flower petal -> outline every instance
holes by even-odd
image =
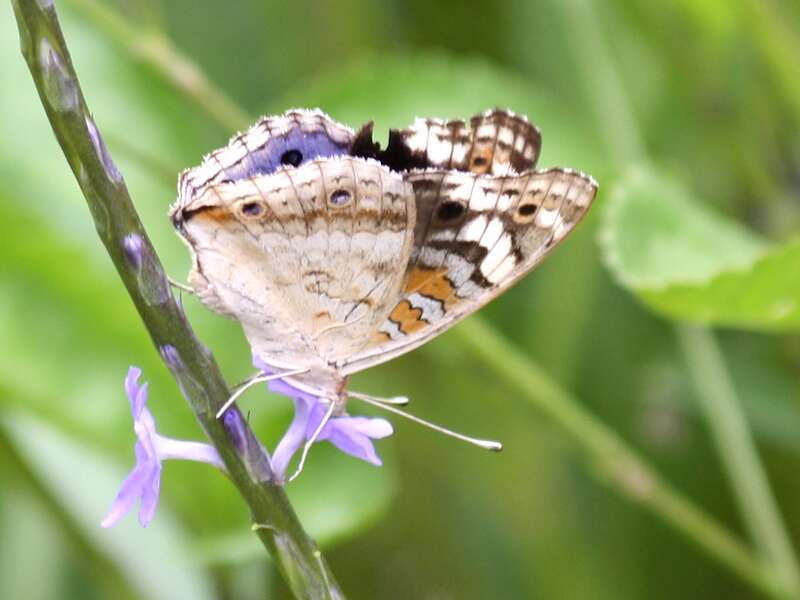
[[[294,398],[295,408],[295,412],[294,417],[287,431],[278,443],[272,457],[272,463],[273,471],[280,480],[284,479],[289,462],[296,451],[305,443],[309,417],[311,413],[312,403],[303,398]]]
[[[148,387],[146,383],[141,386],[137,383],[142,371],[131,365],[125,381],[125,387],[131,406],[137,440],[134,448],[136,464],[123,482],[117,495],[108,513],[101,523],[102,527],[110,527],[117,523],[133,506],[138,498],[141,502],[139,513],[139,521],[144,527],[152,520],[158,503],[160,487],[161,465],[162,460],[177,458],[209,463],[224,469],[220,456],[214,447],[204,443],[175,440],[159,435],[156,430],[154,418],[146,406],[148,395]]]
[[[381,439],[389,436],[393,434],[393,428],[390,422],[381,418],[353,417],[348,416],[346,417],[340,417],[336,419],[337,428],[356,434],[361,434],[374,439]]]
[[[156,435],[155,422],[146,405],[142,405],[138,418],[134,420],[134,431],[137,437],[138,445],[142,446],[141,451],[151,460],[158,460],[157,451],[154,439]],[[137,462],[143,460],[137,451]]]
[[[132,471],[123,483],[119,492],[108,512],[101,523],[101,527],[106,528],[114,526],[133,506],[133,505],[140,496],[138,487],[135,487],[129,480],[134,478],[139,479],[139,474]]]
[[[273,455],[273,470],[279,477],[283,478],[291,458],[304,442],[312,437],[327,412],[329,406],[326,401],[307,392],[298,389],[285,381],[279,379],[268,382],[268,386],[271,391],[293,398],[295,403],[295,416],[288,430],[278,444]],[[387,437],[393,433],[393,428],[387,420],[378,418],[340,416],[331,418],[319,434],[317,441],[328,441],[342,451],[375,465],[382,465],[371,440]],[[254,354],[253,365],[267,375],[273,374],[275,370]]]
[[[151,477],[146,481],[142,491],[140,508],[138,518],[139,522],[142,527],[146,527],[152,519],[155,513],[159,499],[161,466],[159,462],[153,465],[153,472]]]
[[[141,497],[142,491],[153,476],[155,463],[147,460],[142,461],[138,458],[144,455],[144,451],[138,442],[135,448],[137,456],[137,463],[122,483],[119,491],[108,513],[101,523],[102,527],[106,528],[115,525],[133,506],[137,499]]]
[[[225,468],[221,458],[215,447],[205,443],[190,441],[178,440],[154,433],[153,440],[159,462],[164,460],[173,459],[187,460],[206,463],[220,468],[224,470]]]
[[[327,433],[325,439],[342,451],[354,457],[359,458],[377,466],[381,466],[382,462],[377,454],[370,438],[365,435],[345,431],[337,427],[332,427],[330,432]]]
[[[131,405],[133,419],[136,420],[147,400],[147,389],[146,385],[141,387],[138,384],[138,380],[142,373],[141,369],[134,366],[130,366],[125,382],[125,389]]]

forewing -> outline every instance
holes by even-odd
[[[500,177],[453,171],[434,171],[412,172],[406,177],[415,189],[418,213],[414,245],[400,299],[367,347],[349,360],[342,371],[350,374],[409,351],[442,332],[507,289],[538,264],[572,229],[587,211],[596,194],[597,184],[588,176],[567,169],[552,169]]]

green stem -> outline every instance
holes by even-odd
[[[786,592],[775,582],[771,572],[738,540],[719,523],[698,508],[659,477],[652,467],[614,432],[581,406],[580,402],[552,381],[545,372],[477,318],[473,317],[455,328],[451,335],[459,336],[459,341],[499,375],[524,393],[524,399],[541,410],[565,431],[599,469],[613,487],[626,496],[644,506],[688,537],[703,550],[769,596],[782,599]]]
[[[683,351],[701,405],[730,482],[735,492],[740,511],[764,561],[774,563],[776,571],[785,587],[800,598],[800,573],[797,568],[796,557],[784,527],[776,502],[771,494],[768,481],[743,414],[717,342],[706,328],[684,325],[677,328],[678,339]]]
[[[56,137],[86,199],[98,232],[153,341],[190,404],[194,414],[223,459],[229,476],[250,508],[255,532],[271,555],[296,597],[312,599],[343,598],[342,594],[316,545],[303,529],[281,486],[274,484],[268,457],[238,410],[230,409],[223,420],[216,419],[215,414],[228,398],[229,390],[211,353],[196,337],[171,291],[162,266],[137,215],[122,177],[110,156],[86,104],[52,4],[41,0],[12,0],[19,29],[21,49]]]
[[[649,465],[611,430],[582,408],[579,402],[560,388],[531,359],[525,359],[476,316],[454,330],[462,337],[464,345],[471,349],[491,367],[526,391],[526,399],[543,410],[583,447],[589,457],[602,466],[617,488],[626,495],[644,504],[658,516],[693,540],[699,547],[771,597],[784,597],[784,591],[773,581],[770,571],[723,527],[660,479]],[[597,106],[599,122],[609,124],[603,131],[605,137],[616,137],[615,156],[622,165],[627,157],[640,155],[644,146],[631,112],[626,110],[627,103],[612,63],[605,54],[601,52],[600,63],[583,71],[591,86],[610,90],[614,97]],[[579,33],[576,37],[582,39],[591,38],[585,44],[599,44],[601,40],[592,21],[582,18],[575,28]],[[204,101],[194,89],[186,87],[180,91],[202,107]],[[96,24],[121,41],[101,20],[95,20]],[[573,1],[570,6],[573,15],[577,15],[582,8]],[[603,121],[603,112],[608,109],[614,117]],[[94,4],[93,0],[72,0],[81,4]],[[125,43],[131,51],[137,44]]]
[[[739,507],[763,558],[770,566],[773,578],[778,578],[776,586],[800,598],[800,578],[796,560],[779,512],[754,446],[742,409],[736,398],[734,388],[711,331],[699,328],[691,330],[679,328],[678,332],[687,360],[693,370],[694,380],[713,434],[713,438],[733,487]],[[594,109],[603,128],[607,146],[622,165],[647,161],[646,150],[621,78],[602,38],[591,0],[568,0],[564,5],[569,24],[575,30],[576,46]],[[698,354],[704,358],[706,366],[715,368],[710,372],[699,372],[693,358]],[[692,348],[690,341],[700,344],[700,348]]]
[[[566,27],[574,40],[577,66],[585,93],[592,100],[588,103],[593,112],[606,146],[617,165],[624,166],[645,157],[645,142],[636,122],[635,114],[629,102],[621,79],[612,58],[606,50],[599,21],[593,13],[591,0],[564,0],[556,3],[565,15]]]
[[[211,84],[202,70],[175,47],[161,31],[153,27],[145,29],[133,26],[111,8],[94,0],[69,0],[73,6],[105,32],[110,38],[119,44],[134,57],[151,66],[178,91],[190,97],[194,102],[227,129],[235,131],[246,127],[250,121],[249,116],[229,97],[217,87]]]
[[[788,7],[784,8],[779,6],[772,0],[750,0],[746,5],[749,24],[758,49],[766,66],[771,70],[773,79],[791,107],[796,123],[800,123],[800,79],[797,75],[797,58],[800,53],[800,44],[791,25],[791,17],[787,18],[781,13],[789,11]]]
[[[453,335],[463,335],[463,347],[470,350],[491,368],[525,392],[525,400],[542,410],[582,447],[591,461],[602,467],[602,472],[610,477],[610,481],[621,493],[644,505],[716,558],[769,595],[780,598],[784,597],[783,589],[773,586],[766,568],[759,563],[740,542],[731,536],[720,524],[709,517],[659,478],[651,467],[643,460],[614,433],[581,407],[580,402],[561,388],[532,360],[524,358],[477,316],[455,328]],[[507,370],[513,359],[518,365]],[[484,348],[483,343],[488,340],[490,345]]]

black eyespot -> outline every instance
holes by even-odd
[[[300,151],[295,149],[291,149],[283,153],[280,160],[283,165],[290,165],[296,167],[300,165],[303,159],[303,155]]]
[[[463,204],[453,201],[446,201],[439,206],[436,213],[438,218],[443,221],[448,221],[456,219],[463,215],[465,208]]]
[[[243,215],[250,217],[258,217],[263,213],[264,209],[260,203],[256,202],[249,202],[242,204],[240,210]]]
[[[348,203],[351,199],[351,195],[349,191],[343,189],[339,189],[332,192],[329,199],[330,204],[334,206],[342,206]]]
[[[518,211],[518,215],[522,217],[527,217],[532,215],[536,212],[537,208],[536,204],[529,203],[519,206]]]
[[[472,159],[472,162],[473,166],[482,167],[480,166],[485,166],[488,162],[487,158],[482,156],[477,156]]]

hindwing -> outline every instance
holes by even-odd
[[[205,187],[202,193],[177,211],[180,229],[195,253],[195,262],[189,281],[209,308],[240,320],[254,352],[263,357],[278,357],[284,363],[303,366],[310,357],[327,364],[344,360],[361,348],[388,315],[400,290],[413,243],[415,207],[412,185],[379,163],[347,156],[313,161],[296,168],[283,168],[269,175],[254,176],[231,183],[219,183]]]
[[[533,168],[539,156],[541,147],[541,133],[525,117],[504,109],[493,109],[474,116],[467,123],[463,120],[443,120],[431,118],[418,118],[407,128],[390,130],[387,148],[381,151],[378,145],[372,142],[372,125],[368,124],[359,131],[352,147],[353,154],[375,158],[395,171],[408,171],[416,169],[434,169],[466,171],[481,174],[504,175],[522,172]]]

